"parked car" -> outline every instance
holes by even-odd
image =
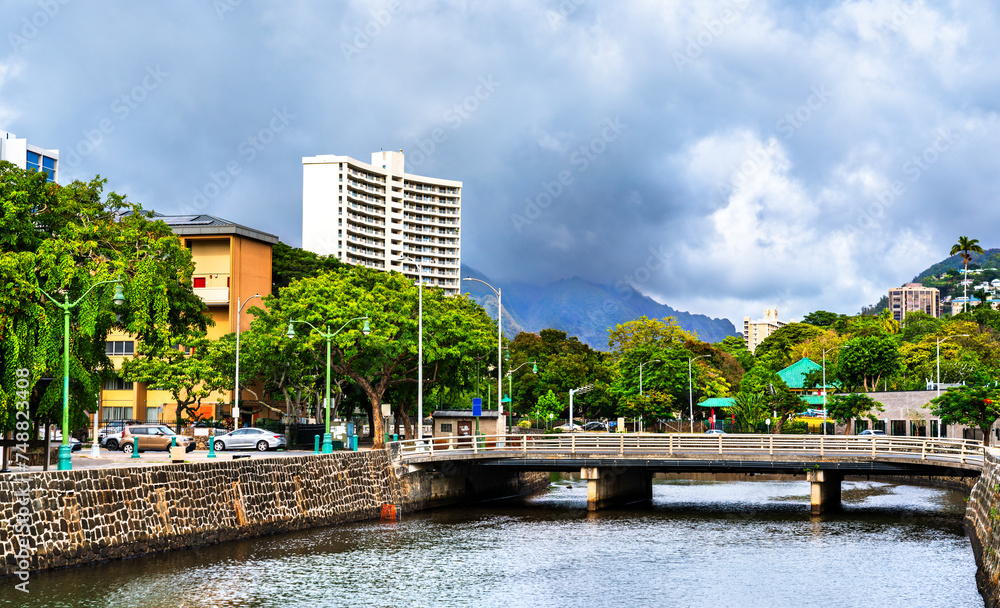
[[[140,420],[116,420],[107,422],[98,432],[98,441],[100,446],[113,451],[117,450],[121,443],[121,438],[122,432],[125,426],[143,424]]]
[[[608,426],[606,423],[599,421],[591,421],[582,426],[582,431],[599,432],[608,432]]]
[[[705,431],[705,434],[710,435],[721,435],[726,434],[725,432],[720,429],[709,429]]]
[[[885,432],[881,430],[866,429],[857,435],[862,436],[886,436]]]
[[[169,450],[175,439],[177,447],[184,447],[186,452],[192,452],[195,446],[194,441],[189,437],[178,435],[167,426],[159,424],[125,426],[120,439],[120,447],[123,452],[130,454],[134,451],[134,442],[137,437],[139,451],[152,450]]]
[[[50,443],[54,445],[62,445],[62,435],[61,431],[54,431],[50,436]],[[82,448],[82,444],[80,440],[74,437],[70,437],[71,452],[80,451]]]
[[[286,440],[284,436],[275,432],[253,427],[234,430],[226,434],[213,437],[215,451],[246,449],[255,449],[262,452],[271,449],[286,449]]]
[[[556,427],[553,428],[563,431],[561,432],[579,432],[584,429],[580,425],[567,423]]]

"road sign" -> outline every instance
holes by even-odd
[[[482,398],[473,398],[473,416],[482,416]]]

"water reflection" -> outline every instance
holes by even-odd
[[[231,607],[325,606],[606,606],[635,608],[639,606],[983,606],[975,587],[973,555],[960,525],[965,503],[961,495],[941,490],[867,482],[844,482],[844,512],[815,517],[808,515],[808,483],[779,481],[719,482],[668,481],[655,483],[653,503],[593,513],[586,512],[586,483],[570,479],[554,483],[548,491],[521,504],[503,502],[410,515],[395,524],[367,522],[35,575],[27,598],[0,582],[0,606],[208,606]]]

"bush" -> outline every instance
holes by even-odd
[[[530,420],[528,419],[523,419],[516,424],[520,428],[532,428],[532,424]]]
[[[798,421],[792,421],[787,423],[782,426],[782,434],[809,434],[809,425],[804,421],[796,420]]]

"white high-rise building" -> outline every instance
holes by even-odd
[[[59,150],[50,150],[29,144],[25,138],[17,138],[14,134],[4,131],[0,131],[0,161],[8,161],[23,169],[47,172],[49,182],[58,182],[59,160]]]
[[[401,272],[412,278],[417,279],[417,262],[423,265],[424,285],[440,287],[449,295],[460,294],[460,260],[461,196],[462,182],[407,174],[404,170],[404,153],[400,152],[373,152],[371,165],[346,156],[326,155],[303,158],[303,248],[321,255],[333,255],[345,263]]]
[[[744,327],[743,336],[747,349],[752,353],[766,338],[786,324],[785,322],[778,320],[778,311],[775,309],[766,309],[764,318],[754,321],[748,316],[744,318]]]

